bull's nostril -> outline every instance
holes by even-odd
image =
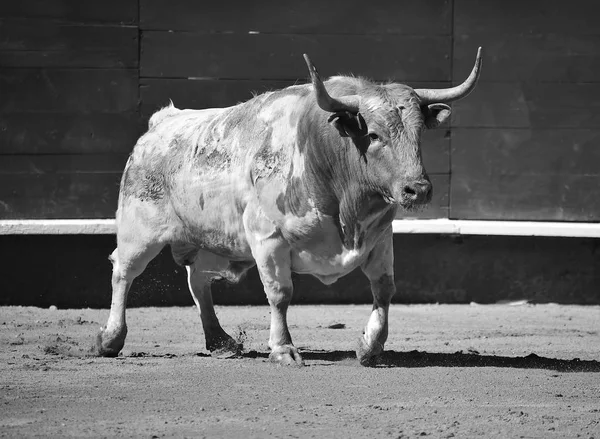
[[[410,186],[406,186],[405,185],[404,190],[405,195],[410,196],[408,197],[414,198],[417,194],[415,190],[415,189]]]

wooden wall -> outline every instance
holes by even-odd
[[[140,131],[138,103],[139,95],[139,59],[138,0],[106,0],[99,2],[72,0],[20,0],[0,2],[0,218],[98,218],[114,216],[120,176],[127,157]]]
[[[450,214],[452,218],[483,219],[574,221],[600,221],[600,46],[600,30],[596,18],[600,10],[600,4],[594,0],[560,1],[556,0],[498,1],[454,0],[454,49],[453,80],[457,79],[470,65],[474,47],[481,44],[486,50],[482,80],[473,96],[453,106],[451,163],[451,203]]]
[[[453,105],[452,122],[424,135],[424,162],[433,180],[435,195],[432,205],[418,216],[428,218],[600,221],[600,78],[600,27],[595,26],[596,0],[506,2],[499,0],[377,0],[365,4],[356,0],[284,2],[274,0],[207,2],[187,0],[107,0],[101,3],[81,0],[23,0],[0,4],[0,218],[105,218],[114,216],[119,178],[127,156],[151,113],[172,99],[178,107],[198,108],[231,105],[249,98],[252,93],[306,81],[307,73],[301,54],[308,52],[323,76],[349,72],[379,80],[397,80],[416,87],[442,87],[463,81],[473,65],[477,46],[484,46],[483,74],[479,86],[469,98]]]

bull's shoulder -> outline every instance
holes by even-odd
[[[148,161],[154,161],[168,153],[171,158],[178,154],[182,154],[194,147],[202,133],[207,130],[208,126],[226,110],[221,108],[197,110],[193,109],[179,109],[170,105],[154,113],[149,121],[149,129],[138,140],[133,150],[132,157],[134,163],[144,163]]]

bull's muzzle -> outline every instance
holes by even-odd
[[[426,177],[408,183],[403,187],[401,197],[400,204],[405,205],[408,207],[427,204],[431,201],[432,193],[432,185],[430,179]]]

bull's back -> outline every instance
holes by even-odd
[[[127,164],[121,186],[120,208],[129,203],[144,203],[156,206],[156,214],[164,216],[167,221],[181,223],[170,238],[208,249],[233,249],[235,254],[250,253],[244,235],[243,216],[248,202],[258,202],[256,190],[266,184],[284,189],[290,169],[291,160],[297,145],[295,134],[298,115],[294,109],[299,99],[305,98],[308,92],[304,87],[294,87],[287,91],[264,94],[242,104],[222,109],[180,110],[170,106],[155,113],[150,120],[148,132],[139,139]]]

